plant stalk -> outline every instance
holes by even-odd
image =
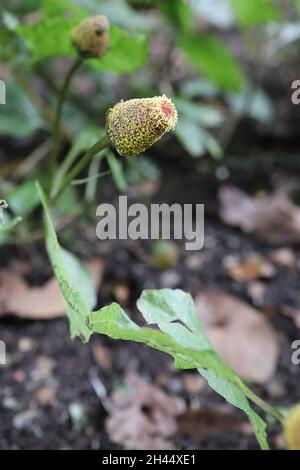
[[[250,389],[243,384],[242,383],[244,392],[248,399],[255,403],[258,406],[267,414],[271,416],[276,420],[283,424],[285,418],[284,417],[280,411],[270,405],[251,391]]]
[[[51,158],[51,163],[52,177],[54,176],[57,164],[60,137],[60,133],[61,119],[63,107],[68,89],[71,81],[76,72],[82,64],[84,59],[80,57],[76,59],[66,75],[63,85],[59,93],[56,112],[55,117],[53,129],[53,146]]]
[[[88,150],[78,162],[66,177],[57,193],[52,196],[53,200],[56,200],[64,191],[69,185],[78,175],[96,154],[108,147],[109,147],[110,143],[109,139],[106,135],[101,139]]]

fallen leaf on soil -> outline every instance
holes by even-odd
[[[246,282],[255,280],[261,278],[270,278],[274,276],[276,271],[273,265],[269,263],[266,259],[258,254],[254,253],[247,257],[244,261],[231,257],[227,257],[223,260],[223,264],[225,269],[226,274],[230,276],[233,279],[240,282]]]
[[[196,410],[190,409],[184,414],[177,419],[178,427],[178,434],[195,440],[200,439],[204,439],[213,435],[232,433],[234,432],[239,433],[249,434],[252,432],[250,423],[249,423],[239,415],[231,413],[222,409],[215,408],[213,409],[200,409]]]
[[[63,316],[65,315],[65,308],[58,284],[54,277],[40,287],[31,287],[19,273],[8,271],[2,271],[0,274],[0,316],[12,314],[20,318],[45,320]],[[102,272],[102,260],[96,259],[87,264],[93,279],[94,284],[97,288],[101,282]]]
[[[282,314],[292,319],[296,327],[300,329],[300,309],[293,307],[287,306],[283,306],[282,309]]]
[[[183,400],[169,396],[155,385],[146,382],[136,374],[131,373],[127,377],[125,387],[114,392],[111,397],[112,404],[110,415],[106,421],[106,429],[111,440],[115,443],[120,444],[128,449],[146,450],[160,450],[173,448],[172,444],[169,440],[175,433],[177,429],[176,417],[185,412],[185,403]]]
[[[279,355],[279,338],[274,329],[260,312],[239,299],[221,291],[212,290],[199,296],[196,300],[200,319],[208,336],[219,353],[223,358],[233,369],[238,374],[244,379],[262,384],[268,382],[272,377],[276,369]]]
[[[296,257],[294,253],[290,248],[284,247],[279,249],[275,250],[270,253],[269,257],[272,263],[279,266],[290,268],[292,268],[296,266],[297,261]]]
[[[267,195],[263,198],[256,198],[248,195],[236,187],[228,186],[222,186],[219,192],[220,210],[220,217],[227,224],[240,227],[244,232],[253,233],[262,240],[270,244],[296,244],[300,242],[300,208],[293,204],[289,198],[289,194],[292,189],[287,185],[278,188],[272,193]]]

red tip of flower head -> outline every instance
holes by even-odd
[[[129,156],[134,156],[146,150],[166,133],[175,128],[178,118],[176,109],[171,100],[164,96],[157,96],[152,98],[134,99],[118,103],[109,111],[107,118],[107,132],[110,139],[120,155]]]
[[[169,118],[173,116],[174,112],[174,110],[170,103],[163,103],[162,102],[161,107],[162,112],[166,118]]]

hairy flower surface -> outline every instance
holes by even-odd
[[[284,422],[284,434],[288,450],[300,450],[300,405],[295,406],[287,416]]]
[[[94,57],[94,58],[103,56],[107,51],[109,39],[109,20],[104,16],[99,15],[91,17],[82,20],[71,32],[71,39],[79,54],[85,57]]]
[[[178,118],[176,109],[172,101],[165,96],[140,99],[133,99],[116,104],[113,108],[109,110],[107,117],[107,132],[110,139],[119,154],[123,156],[135,156],[149,148],[167,132],[175,128]]]

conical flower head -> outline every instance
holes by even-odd
[[[107,117],[107,132],[110,139],[119,154],[123,156],[136,156],[150,147],[167,132],[175,128],[178,118],[176,109],[172,101],[165,96],[140,99],[133,99],[116,104],[113,108],[109,110]]]
[[[289,450],[300,450],[300,405],[295,406],[289,413],[285,419],[284,424],[284,434],[286,443]]]
[[[83,20],[71,31],[71,39],[79,54],[84,57],[91,58],[102,57],[107,51],[109,39],[109,20],[104,16],[98,15],[96,16],[90,17]]]

